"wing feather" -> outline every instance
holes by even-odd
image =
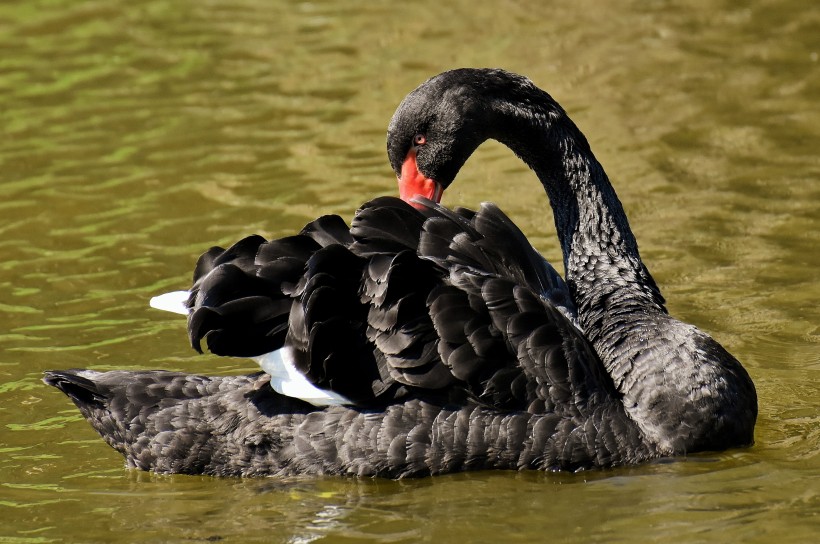
[[[615,398],[614,389],[598,358],[574,322],[575,309],[563,280],[529,243],[519,229],[494,205],[485,204],[476,212],[464,209],[452,211],[425,200],[421,212],[397,199],[383,197],[361,207],[348,228],[339,216],[324,216],[308,224],[299,234],[270,241],[252,235],[226,250],[212,247],[198,262],[190,298],[189,333],[195,349],[206,338],[209,349],[217,354],[254,356],[286,346],[296,367],[315,387],[332,391],[358,404],[393,402],[410,394],[445,400],[464,395],[476,403],[504,410],[546,413],[583,409],[585,401]],[[509,434],[518,436],[522,429],[510,427]]]

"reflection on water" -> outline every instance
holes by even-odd
[[[795,0],[745,5],[694,0],[610,6],[588,0],[560,5],[502,0],[492,7],[474,3],[310,2],[145,2],[6,2],[0,6],[0,285],[0,532],[0,540],[18,542],[139,540],[264,540],[299,543],[334,540],[392,542],[565,540],[618,542],[639,540],[806,541],[816,532],[820,443],[818,321],[820,297],[818,120],[820,13]],[[642,467],[577,475],[495,473],[460,475],[409,482],[339,480],[249,481],[151,475],[124,471],[119,457],[96,437],[65,398],[39,383],[47,368],[165,368],[216,374],[249,370],[245,362],[194,356],[186,346],[183,322],[147,309],[148,296],[186,285],[195,257],[211,244],[225,244],[253,231],[272,237],[291,233],[318,214],[339,213],[348,218],[361,201],[396,190],[383,148],[386,122],[405,93],[427,77],[454,66],[502,66],[528,75],[558,98],[585,132],[621,196],[642,250],[674,313],[711,332],[745,364],[757,385],[761,409],[755,448]],[[499,144],[488,144],[475,155],[447,196],[449,204],[473,205],[490,198],[503,206],[554,263],[561,259],[541,189],[524,166]]]

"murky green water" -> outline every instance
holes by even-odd
[[[809,542],[820,532],[820,116],[820,9],[802,0],[747,2],[724,1],[544,2],[441,2],[89,1],[25,1],[0,3],[0,542],[202,541],[341,542],[702,542]],[[623,199],[645,259],[677,315],[711,332],[743,362],[757,384],[761,409],[754,448],[668,463],[575,475],[481,473],[403,482],[339,479],[282,481],[168,477],[126,471],[120,458],[95,435],[64,396],[40,383],[41,371],[51,368],[164,368],[206,373],[233,373],[252,370],[243,362],[193,355],[186,344],[183,322],[147,308],[149,295],[186,286],[195,258],[204,248],[251,233],[284,236],[322,212],[350,216],[358,204],[376,195],[396,192],[383,147],[387,121],[405,93],[430,75],[456,66],[500,66],[528,75],[560,101],[586,133]],[[537,181],[505,148],[488,144],[475,155],[445,200],[471,206],[489,198],[502,205],[551,259],[560,262],[551,219]]]

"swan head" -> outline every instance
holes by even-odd
[[[452,71],[433,77],[414,90],[402,101],[389,124],[387,136],[387,149],[390,162],[398,178],[400,197],[409,202],[415,195],[439,201],[442,193],[452,182],[467,159],[486,137],[482,135],[476,120],[480,112],[480,97],[461,71]]]
[[[458,172],[475,149],[487,139],[494,139],[509,146],[532,167],[531,154],[533,144],[539,140],[538,135],[549,129],[557,119],[565,117],[565,113],[549,94],[538,88],[526,77],[499,69],[462,68],[442,73],[428,80],[407,95],[397,109],[388,127],[387,148],[390,163],[398,179],[401,198],[407,201],[418,195],[437,201],[454,180]]]

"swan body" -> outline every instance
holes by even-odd
[[[549,95],[521,76],[494,69],[460,69],[438,75],[411,92],[400,105],[388,128],[388,157],[399,179],[401,199],[382,197],[361,206],[349,226],[337,216],[319,217],[294,236],[269,241],[253,235],[228,248],[212,248],[198,260],[191,290],[152,299],[152,306],[188,315],[188,336],[195,350],[256,359],[264,372],[246,376],[212,377],[160,371],[136,372],[48,371],[44,380],[67,394],[105,441],[124,455],[128,466],[161,472],[242,476],[301,474],[373,475],[397,478],[476,469],[576,470],[638,463],[660,457],[751,445],[758,402],[752,381],[739,362],[707,334],[668,315],[661,293],[644,264],[620,202],[581,132]],[[472,152],[489,137],[504,143],[530,166],[544,186],[552,208],[567,275],[562,279],[497,207],[486,203],[477,211],[444,208],[437,202]]]

